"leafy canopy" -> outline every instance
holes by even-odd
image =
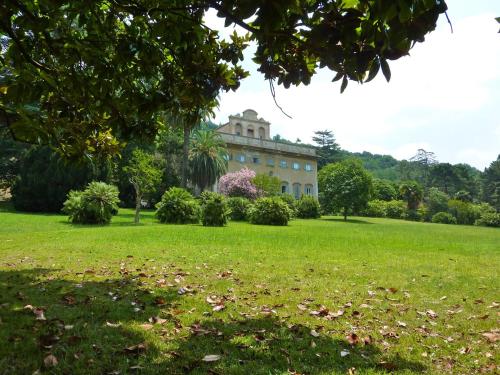
[[[318,68],[325,67],[333,71],[333,81],[342,80],[341,91],[345,89],[349,80],[364,82],[372,80],[381,70],[388,81],[391,75],[388,61],[407,55],[415,43],[424,41],[425,35],[435,29],[437,18],[448,9],[444,0],[410,0],[398,1],[376,0],[289,0],[285,1],[267,0],[102,0],[40,1],[16,0],[2,3],[0,7],[0,126],[7,126],[15,138],[32,143],[50,143],[67,156],[108,155],[119,152],[122,142],[132,138],[154,137],[165,114],[181,118],[187,123],[197,123],[201,111],[214,109],[220,91],[236,90],[248,73],[239,65],[243,58],[243,50],[251,39],[258,45],[253,59],[267,80],[286,86],[308,84]],[[218,33],[205,25],[204,14],[210,9],[214,9],[227,25],[236,24],[248,31],[248,36],[233,35],[227,40],[220,39]]]

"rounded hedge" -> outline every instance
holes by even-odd
[[[230,216],[231,220],[236,221],[243,221],[247,220],[247,216],[251,203],[249,199],[241,197],[227,197],[227,203],[230,210]]]
[[[382,200],[373,200],[368,202],[367,206],[362,212],[363,216],[372,217],[385,217],[386,215],[386,202]]]
[[[160,201],[156,206],[157,209],[156,216],[161,223],[181,224],[198,223],[200,216],[200,206],[198,202],[189,192],[182,188],[172,187],[164,193]]]
[[[284,193],[279,196],[288,206],[291,211],[291,217],[296,217],[297,215],[297,207],[296,205],[297,201],[294,196],[288,193]]]
[[[269,198],[261,198],[256,200],[254,204],[250,209],[248,215],[250,223],[262,225],[269,225],[286,226],[291,217],[291,211],[287,204],[280,198],[276,197],[271,197]]]
[[[394,200],[392,201],[386,202],[385,207],[386,217],[396,219],[405,219],[407,215],[407,205],[404,201],[398,200]]]
[[[94,182],[88,184],[84,191],[70,191],[68,195],[68,199],[64,202],[63,211],[69,215],[69,220],[74,223],[87,224],[109,224],[113,215],[117,214],[119,200],[117,187],[103,182]]]
[[[201,198],[202,205],[201,208],[201,214],[202,222],[203,226],[218,226],[218,227],[226,225],[229,217],[230,210],[227,203],[226,199],[223,195],[212,192],[203,192]]]
[[[319,203],[317,199],[311,196],[303,195],[296,203],[297,217],[306,219],[311,218],[319,218],[321,215],[321,208]]]
[[[457,221],[455,217],[449,213],[445,212],[439,212],[432,216],[432,223],[451,224],[457,224]]]

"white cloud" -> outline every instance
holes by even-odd
[[[292,140],[299,138],[304,141],[310,141],[313,130],[332,129],[341,146],[347,150],[389,153],[398,158],[406,158],[414,154],[419,147],[425,147],[453,162],[466,162],[481,168],[487,165],[500,151],[497,143],[491,141],[498,129],[496,104],[500,103],[500,47],[497,24],[493,13],[467,17],[454,21],[454,31],[452,35],[445,19],[441,19],[437,30],[428,36],[427,41],[415,47],[411,56],[392,63],[392,80],[388,85],[381,75],[371,83],[362,86],[351,82],[344,94],[339,95],[339,84],[330,82],[334,73],[327,71],[320,71],[310,85],[286,90],[280,87],[276,90],[278,103],[292,115],[293,119],[286,118],[274,104],[268,85],[252,65],[252,76],[243,82],[241,88],[235,93],[222,93],[220,106],[215,121],[225,122],[230,114],[241,112],[247,108],[252,108],[272,124],[272,131]],[[463,123],[481,114],[484,146],[466,147],[469,133],[474,131],[474,124]],[[472,149],[480,149],[481,153],[471,152]],[[460,144],[461,150],[455,150],[456,144]],[[455,131],[460,127],[465,131]]]

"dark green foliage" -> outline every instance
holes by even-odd
[[[319,170],[329,163],[340,161],[342,158],[341,150],[339,146],[336,142],[332,131],[328,130],[324,130],[322,131],[315,131],[312,139],[317,145],[317,150],[318,162],[317,160],[318,170]]]
[[[373,179],[373,185],[372,198],[375,200],[389,201],[397,199],[398,193],[394,185],[391,181],[387,180],[377,179]]]
[[[449,213],[445,212],[438,212],[432,216],[432,223],[451,224],[457,224],[457,220],[454,216]]]
[[[286,203],[281,198],[275,197],[269,197],[265,198],[261,198],[257,199],[249,210],[248,216],[251,224],[267,225],[286,226],[291,217],[291,211]]]
[[[448,210],[448,206],[449,196],[445,193],[439,190],[438,188],[434,187],[430,188],[426,203],[431,217],[435,214],[439,212],[445,212]]]
[[[410,210],[416,210],[422,200],[423,196],[423,189],[419,183],[415,181],[404,181],[399,187],[400,197],[407,202],[407,208]]]
[[[306,219],[313,218],[319,218],[321,215],[321,209],[320,205],[318,201],[315,197],[310,196],[302,195],[300,199],[296,201],[297,217]]]
[[[399,219],[405,219],[407,215],[407,205],[404,201],[398,200],[392,200],[394,201],[386,202],[385,207],[386,215],[388,218]]]
[[[75,156],[87,153],[109,155],[119,151],[119,140],[154,136],[158,129],[159,118],[166,112],[178,115],[189,125],[200,119],[199,110],[215,108],[220,91],[236,90],[248,74],[239,64],[244,57],[243,51],[251,39],[256,45],[253,59],[265,79],[287,88],[292,85],[309,84],[313,75],[321,68],[329,68],[336,80],[342,80],[341,90],[345,89],[349,80],[361,83],[371,80],[381,71],[388,81],[390,77],[389,60],[395,60],[407,55],[414,44],[423,41],[427,33],[435,29],[438,18],[448,8],[444,1],[415,0],[409,1],[292,1],[198,1],[178,0],[166,2],[150,1],[23,1],[2,2],[1,12],[0,35],[5,41],[2,51],[2,109],[16,120],[8,123],[18,136],[30,141],[54,142],[64,152]],[[249,31],[249,36],[240,37],[235,33],[228,38],[218,38],[218,33],[205,25],[205,12],[211,9],[224,19],[226,26],[236,24]]]
[[[477,206],[470,203],[454,199],[448,202],[448,210],[457,220],[457,224],[468,225],[473,225],[477,219],[479,219],[481,214]]]
[[[353,211],[360,211],[365,208],[370,196],[372,187],[372,180],[371,176],[362,166],[360,161],[353,159],[349,159],[338,163],[330,164],[324,167],[320,172],[318,176],[319,188],[322,194],[322,207],[325,203],[327,211],[342,212],[346,221],[348,212]]]
[[[472,197],[470,193],[466,191],[462,190],[459,191],[454,194],[454,199],[459,200],[465,202],[472,202]]]
[[[203,192],[201,199],[201,217],[203,226],[207,226],[220,227],[226,225],[230,215],[231,210],[228,205],[226,198],[222,195],[217,193],[211,192]]]
[[[373,200],[368,202],[367,207],[360,213],[364,216],[371,217],[385,217],[386,215],[386,202],[381,200]]]
[[[12,189],[12,200],[16,210],[38,212],[59,212],[62,208],[68,194],[70,190],[77,190],[81,189],[92,180],[97,179],[102,179],[107,180],[106,176],[109,169],[107,167],[99,168],[88,163],[75,164],[63,159],[56,153],[47,147],[33,147],[27,153],[21,163],[18,176]]]
[[[64,203],[63,212],[69,215],[69,219],[72,223],[79,224],[109,224],[113,215],[118,212],[118,204],[119,200],[117,187],[101,182],[94,181],[88,184],[84,191],[72,191],[68,194],[68,198]]]
[[[181,188],[173,187],[164,193],[160,202],[156,206],[157,209],[156,216],[161,223],[183,224],[198,223],[200,218],[200,206],[197,200],[187,191]]]
[[[241,197],[228,197],[227,200],[228,207],[230,208],[230,216],[231,220],[238,221],[243,221],[247,219],[248,208],[252,205],[249,199]]]
[[[6,128],[0,128],[0,190],[8,189],[12,187],[20,170],[22,158],[27,151],[29,145],[14,141]]]
[[[476,220],[475,225],[481,226],[496,227],[500,227],[500,213],[484,213],[480,218]]]
[[[280,195],[280,197],[288,206],[291,212],[292,217],[296,217],[297,215],[297,207],[296,205],[297,201],[294,196],[288,193],[284,193]]]
[[[482,179],[482,197],[484,201],[490,204],[500,213],[500,154],[497,158],[497,160],[492,162],[489,167],[485,169]]]
[[[407,220],[414,221],[420,221],[422,218],[419,209],[414,209],[410,210],[407,210],[405,219]]]

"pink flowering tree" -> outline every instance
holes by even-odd
[[[255,199],[259,196],[258,191],[256,187],[252,181],[255,177],[256,173],[244,166],[240,171],[226,174],[220,178],[219,183],[219,192],[223,194],[230,197],[245,197],[251,199]]]

